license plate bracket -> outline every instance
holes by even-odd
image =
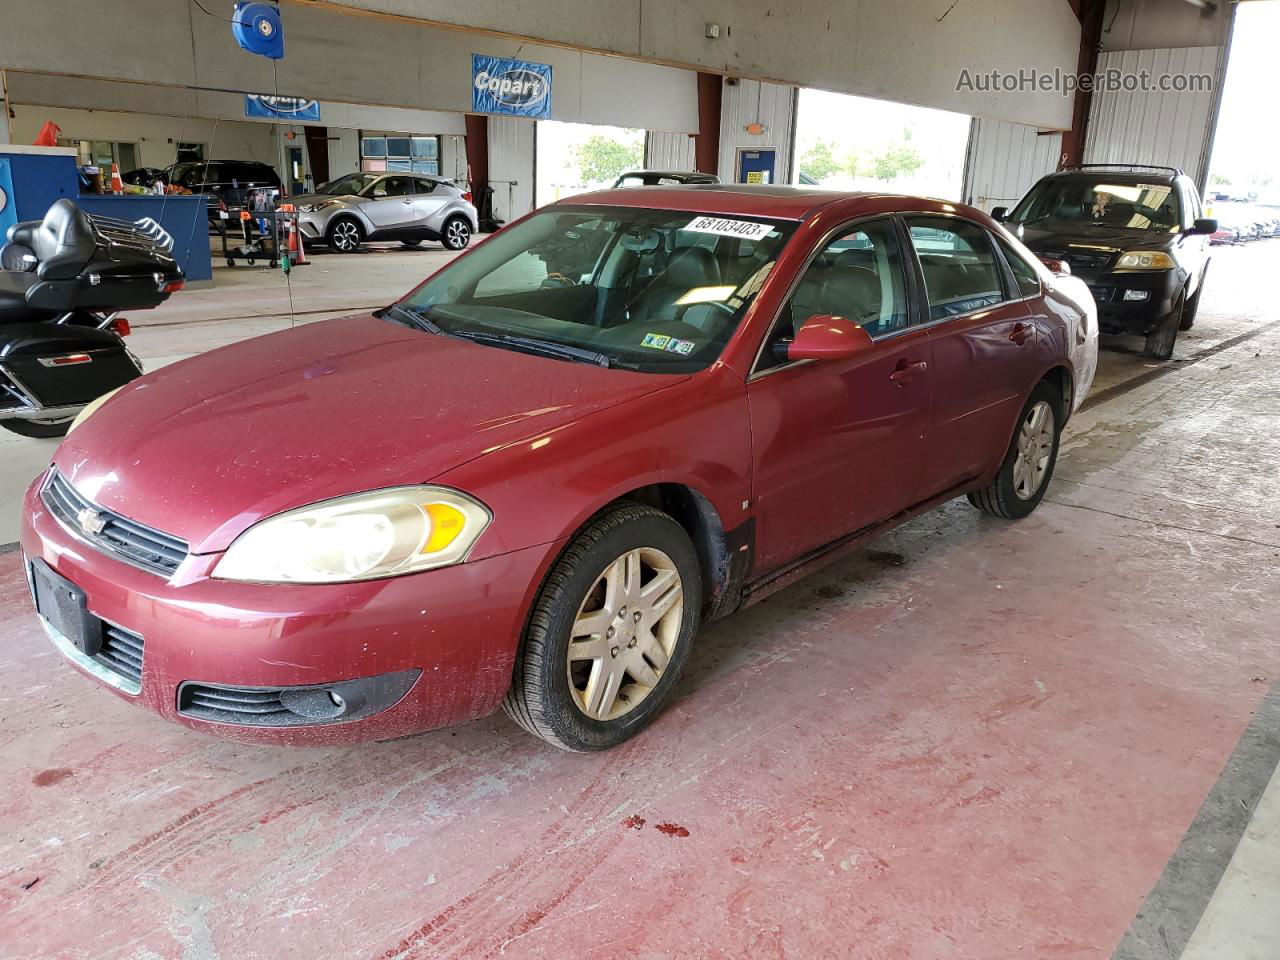
[[[35,604],[38,613],[55,630],[87,657],[94,657],[101,651],[103,639],[102,621],[87,610],[87,595],[82,589],[57,573],[40,557],[31,561],[31,574]]]

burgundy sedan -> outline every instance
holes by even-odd
[[[1024,518],[1046,494],[1064,423],[1086,394],[1097,362],[1094,304],[1078,279],[1052,275],[1020,243],[979,211],[939,201],[776,188],[714,186],[603,191],[541,209],[457,258],[396,304],[373,314],[311,324],[216,350],[143,376],[84,413],[26,496],[22,544],[39,619],[52,642],[77,668],[129,701],[195,729],[262,743],[324,744],[399,737],[505,710],[525,729],[567,750],[607,749],[639,731],[669,701],[701,621],[733,613],[904,520],[960,495],[995,517]]]

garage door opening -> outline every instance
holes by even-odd
[[[641,129],[552,121],[539,121],[536,133],[536,205],[541,206],[569,196],[611,185],[622,172],[643,166],[645,132]]]
[[[1280,206],[1280,180],[1276,172],[1276,158],[1280,153],[1280,130],[1270,118],[1271,112],[1265,92],[1275,87],[1275,51],[1280,39],[1280,2],[1269,1],[1238,5],[1207,182],[1206,201],[1213,206],[1213,214],[1227,220],[1241,219],[1244,205],[1257,203],[1271,207]]]
[[[799,95],[796,140],[796,165],[798,182],[819,184],[842,190],[869,190],[919,194],[957,199],[961,196],[965,156],[970,119],[967,115],[893,102],[801,88]]]

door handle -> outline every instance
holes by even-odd
[[[903,358],[889,375],[889,379],[900,386],[904,386],[912,380],[917,373],[923,373],[927,368],[927,362],[922,360],[909,361]]]
[[[412,203],[414,201],[410,198],[406,198],[401,201],[403,204],[408,205]]]
[[[1009,336],[1009,340],[1019,346],[1024,345],[1031,335],[1031,328],[1026,324],[1020,322],[1015,324]]]

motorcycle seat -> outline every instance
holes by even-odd
[[[91,260],[96,252],[97,243],[91,220],[69,199],[64,197],[54,203],[41,221],[32,221],[15,224],[8,230],[8,239],[11,243],[23,245],[31,249],[38,259],[36,274],[41,280],[62,280],[75,278]]]
[[[37,273],[32,272],[0,271],[0,323],[24,320],[29,321],[40,318],[35,314],[42,314],[46,311],[36,311],[27,305],[25,296],[28,289],[38,281]]]

